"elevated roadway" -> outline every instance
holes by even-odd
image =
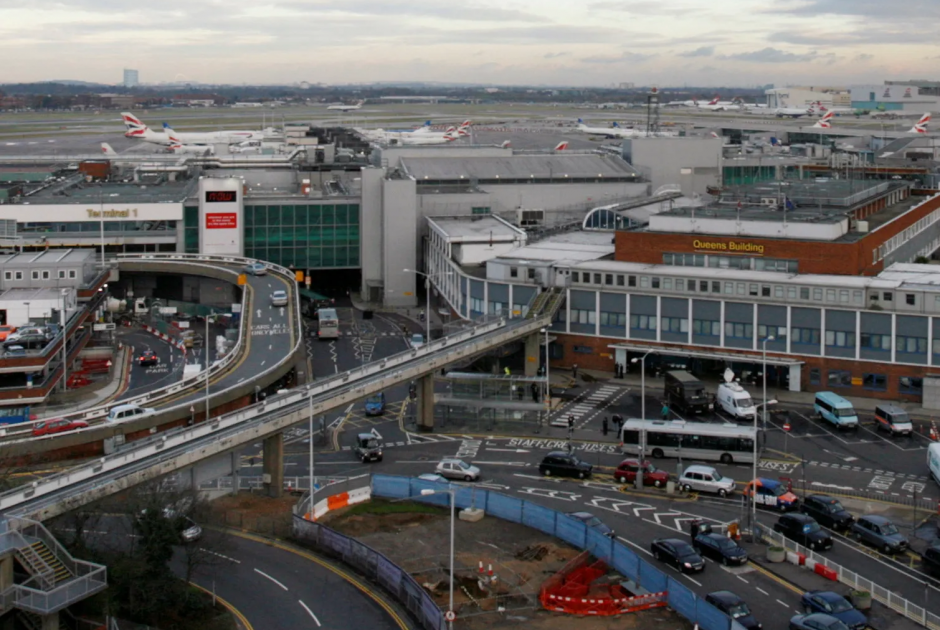
[[[56,451],[66,452],[74,456],[99,454],[123,443],[149,435],[153,428],[166,428],[206,418],[206,394],[208,390],[210,410],[228,405],[248,404],[256,387],[265,387],[284,375],[302,355],[303,343],[300,327],[300,304],[292,272],[275,265],[268,265],[268,274],[260,276],[247,275],[242,298],[239,341],[226,357],[210,367],[199,374],[161,388],[121,400],[121,404],[132,404],[156,409],[156,414],[135,421],[118,424],[105,423],[105,419],[112,404],[60,416],[69,419],[82,419],[89,423],[89,428],[61,435],[32,438],[30,422],[10,428],[0,438],[0,451],[6,457],[27,458]],[[159,255],[122,256],[117,263],[119,272],[164,273],[205,276],[237,284],[242,268],[251,260],[232,257],[169,254]],[[289,297],[289,307],[272,307],[269,295],[276,290],[286,290]]]
[[[195,485],[203,481],[230,474],[237,475],[240,466],[239,449],[264,439],[266,484],[271,494],[279,494],[283,486],[283,430],[370,395],[413,380],[419,380],[419,416],[433,420],[433,373],[456,361],[461,361],[518,339],[538,334],[541,328],[550,324],[550,316],[536,319],[516,320],[496,319],[379,361],[291,391],[281,395],[194,426],[179,428],[128,444],[115,453],[0,495],[0,512],[7,515],[20,515],[41,521],[77,508],[140,483],[184,469],[192,469],[190,482]]]

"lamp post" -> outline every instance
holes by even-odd
[[[205,329],[204,347],[205,357],[205,392],[206,414],[205,420],[208,422],[210,418],[210,361],[209,354],[210,350],[209,345],[209,325],[212,314],[208,314],[205,319],[206,326]]]
[[[646,421],[645,402],[645,361],[647,356],[654,351],[649,349],[641,358],[632,358],[631,363],[635,363],[639,361],[641,365],[641,418]],[[645,454],[645,431],[640,429],[639,459],[640,469],[637,475],[637,488],[643,490],[643,462]]]
[[[423,272],[405,268],[403,272],[408,273],[412,273],[425,277],[426,303],[425,317],[426,319],[426,336],[425,343],[429,344],[431,340],[431,329],[430,306],[430,292],[431,278],[442,275],[452,275],[453,272],[449,271],[436,274],[430,274]]]
[[[311,392],[308,399],[309,401],[309,416],[308,431],[310,443],[308,457],[308,461],[310,480],[310,496],[313,497],[315,481],[315,477],[314,442],[313,419],[313,411],[314,407],[313,400],[313,393]]]
[[[756,526],[757,522],[756,511],[756,487],[758,456],[758,450],[757,446],[758,438],[758,432],[757,421],[758,415],[755,411],[754,419],[753,457],[752,468],[751,493],[751,512],[752,532],[756,534]],[[775,337],[771,335],[761,340],[763,360],[762,358],[763,370],[762,378],[763,392],[763,402],[761,403],[763,419],[763,424],[766,428],[767,420],[767,407],[768,405],[766,383],[767,378],[766,369],[766,345],[768,341],[774,341]]]
[[[62,342],[63,379],[63,392],[67,392],[67,357],[68,359],[66,344],[67,346],[67,334],[65,312],[67,298],[69,291],[68,289],[61,289],[60,293],[62,298],[62,307],[60,310],[60,325],[63,337]]]
[[[29,308],[30,306],[30,302],[28,301],[24,301],[24,303],[27,309],[27,324],[31,323],[30,322],[30,312]]]
[[[545,335],[545,340],[544,344],[545,350],[545,366],[546,388],[546,398],[547,414],[551,413],[552,401],[550,378],[549,349],[549,332],[548,328],[544,328],[539,331]],[[546,414],[546,422],[548,418]]]
[[[445,493],[450,495],[450,566],[449,589],[449,611],[453,613],[454,605],[454,544],[455,510],[455,494],[456,490],[452,488],[444,490],[421,489],[421,495],[425,496]],[[448,627],[453,630],[453,620],[448,620]]]

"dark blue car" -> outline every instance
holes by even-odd
[[[822,613],[837,618],[852,630],[861,630],[867,626],[867,619],[865,615],[853,607],[851,603],[840,594],[830,591],[813,590],[805,593],[802,597],[801,602],[804,609],[807,613]]]
[[[847,626],[840,620],[830,615],[821,613],[815,613],[807,615],[797,615],[791,618],[789,624],[789,630],[847,630]]]

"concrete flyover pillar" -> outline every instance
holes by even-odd
[[[419,378],[417,384],[417,403],[416,408],[417,428],[419,432],[428,432],[433,431],[434,425],[434,377],[432,373]]]
[[[538,332],[530,334],[525,340],[524,356],[524,376],[531,377],[537,376],[540,362],[540,344],[543,336]]]
[[[42,617],[42,626],[41,630],[60,630],[59,613],[55,611],[55,613],[44,615]]]
[[[284,477],[284,467],[283,462],[284,450],[282,433],[277,433],[265,439],[263,443],[263,471],[264,487],[266,495],[273,498],[279,498],[283,495]]]

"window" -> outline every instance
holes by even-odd
[[[821,382],[820,368],[811,368],[809,376],[810,384],[815,385],[819,385]]]
[[[536,276],[535,269],[533,268],[527,268],[527,278],[530,280],[535,280]]]
[[[491,301],[489,305],[490,307],[489,313],[495,315],[501,315],[505,309],[506,305],[505,303]]]
[[[832,303],[836,302],[836,293],[835,289],[826,289],[826,303]]]
[[[628,286],[631,287],[636,287],[636,276],[632,275],[628,276]]]
[[[758,325],[758,339],[765,339],[770,336],[773,336],[777,342],[786,342],[787,330],[785,326],[763,325]]]
[[[849,301],[849,291],[847,290],[840,290],[839,293],[839,302],[842,303],[848,303]]]
[[[725,294],[734,294],[734,283],[732,282],[725,282],[724,285],[724,290]]]
[[[827,386],[832,387],[852,387],[852,381],[851,372],[842,370],[828,370]]]
[[[717,294],[721,292],[721,287],[720,282],[716,281],[712,281],[712,292]]]
[[[726,339],[728,338],[753,339],[753,324],[726,322],[725,325],[725,335]]]
[[[903,394],[910,394],[919,396],[923,394],[923,379],[920,377],[907,377],[903,376],[899,378],[899,391]]]
[[[676,279],[675,280],[675,287],[676,291],[684,291],[685,289],[685,280],[680,278]]]
[[[737,290],[737,294],[740,295],[746,295],[746,283],[740,282],[736,284]]]
[[[805,300],[809,300],[810,298],[810,289],[807,287],[800,287],[799,291],[800,297],[800,299]]]
[[[661,330],[665,332],[680,333],[688,333],[688,320],[684,318],[668,317],[662,317]]]
[[[596,321],[596,314],[594,310],[575,309],[571,309],[570,314],[570,322],[573,324],[586,324],[593,325]]]
[[[795,287],[788,287],[787,290],[787,295],[788,299],[793,300],[797,299],[798,291],[799,290]]]
[[[853,332],[826,330],[826,347],[836,347],[855,348],[855,333]]]
[[[665,278],[663,281],[663,288],[667,290],[672,290],[672,279],[670,278]]]
[[[891,350],[891,335],[885,335],[866,333],[862,333],[860,337],[860,347],[868,350],[889,351]]]
[[[656,317],[653,315],[631,315],[630,320],[630,328],[636,330],[647,330],[656,331]]]
[[[689,279],[691,280],[688,280],[688,291],[693,292],[697,291],[696,290],[696,282],[697,281]]]
[[[774,289],[774,297],[778,299],[783,299],[785,296],[785,292],[784,287],[780,286],[775,286]]]
[[[10,271],[5,271],[4,274],[4,279],[10,281],[8,280],[12,280],[13,276],[13,273]]]
[[[771,295],[771,288],[770,286],[762,285],[761,288],[761,296],[764,297],[770,297]]]
[[[39,270],[32,270],[31,274],[31,278],[34,280],[38,280],[40,276],[40,274]]]
[[[482,299],[475,298],[471,297],[470,300],[470,307],[471,311],[480,313],[484,313],[484,304]]]
[[[623,287],[624,285],[624,275],[617,275],[617,286]]]
[[[66,277],[66,270],[61,269],[59,270],[58,271],[58,279],[65,279]]]
[[[23,272],[21,271],[15,271],[15,280],[23,280]]]
[[[491,207],[472,207],[471,209],[472,215],[482,215],[491,213]]]
[[[749,295],[752,296],[758,296],[758,291],[759,289],[757,284],[750,284],[749,287]]]
[[[599,273],[593,273],[594,279],[593,283],[597,285],[601,285],[601,274]]]
[[[884,374],[873,374],[869,373],[863,375],[863,387],[868,390],[879,391],[886,391],[887,387],[887,376]]]
[[[579,281],[579,272],[573,271],[571,273],[571,278],[573,283],[578,283]]]
[[[605,285],[612,286],[613,284],[613,274],[605,274]]]
[[[513,278],[517,278],[518,276],[518,268],[514,267],[510,267],[510,277]],[[575,275],[573,279],[573,281],[577,281],[576,278],[576,272]]]
[[[593,354],[593,349],[588,346],[576,345],[572,348],[575,353],[586,354]]]
[[[793,344],[801,344],[818,346],[820,342],[820,329],[804,328],[797,328],[791,328],[791,336]]]
[[[42,280],[46,280],[50,279],[51,275],[49,270],[42,270]]]
[[[853,303],[859,305],[861,305],[863,300],[863,296],[862,291],[853,291]]]
[[[813,297],[812,299],[817,302],[821,302],[823,298],[823,290],[819,288],[814,288],[813,291]]]
[[[624,313],[600,312],[600,326],[618,327],[623,328],[626,326],[626,314]]]
[[[656,277],[652,277],[652,288],[656,289],[660,288],[660,278]]]
[[[902,336],[897,336],[897,351],[899,352],[915,354],[926,354],[927,350],[927,338],[922,337]]]
[[[893,294],[889,292],[884,292],[882,297],[883,301],[889,302],[893,301]]]
[[[697,335],[706,336],[720,337],[721,325],[719,321],[695,319],[697,320],[693,320],[693,334]]]
[[[649,286],[649,277],[643,276],[641,277],[640,278],[640,287],[643,288],[648,288]]]
[[[917,295],[908,293],[909,294],[905,294],[905,300],[907,305],[912,305],[912,306],[916,304],[916,296]]]

